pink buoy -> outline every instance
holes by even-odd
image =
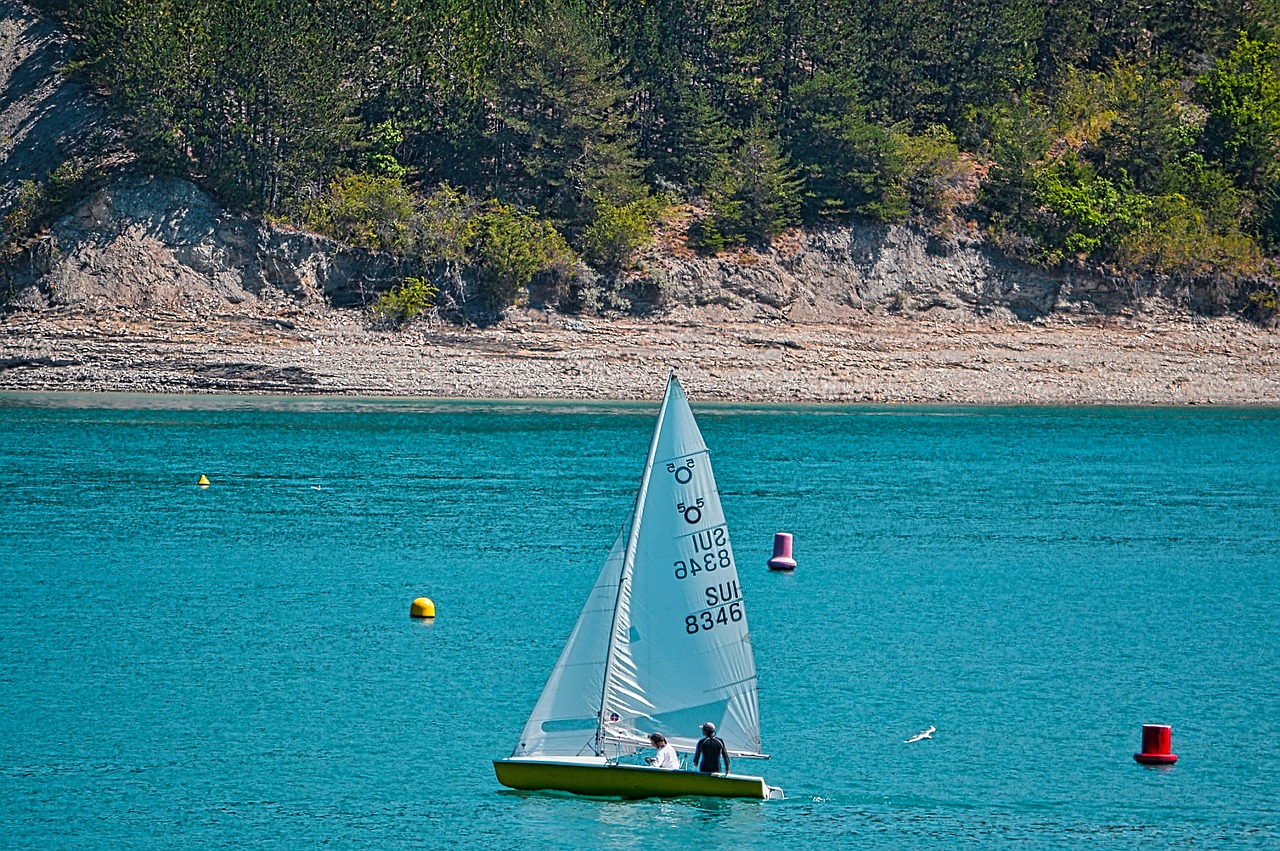
[[[1170,725],[1144,724],[1142,735],[1142,752],[1134,755],[1134,759],[1141,764],[1154,765],[1169,765],[1175,763],[1178,758],[1176,754],[1171,753],[1171,729]]]
[[[773,556],[768,562],[768,566],[771,570],[790,571],[795,569],[797,564],[792,555],[793,536],[789,533],[779,532],[774,535]]]

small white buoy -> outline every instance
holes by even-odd
[[[436,614],[434,602],[430,599],[425,597],[420,597],[413,600],[410,613],[411,617],[418,618],[434,618]]]

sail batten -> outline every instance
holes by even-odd
[[[742,591],[709,454],[678,381],[672,373],[664,395],[629,523],[618,537],[521,738],[517,755],[569,755],[581,752],[587,718],[594,718],[594,752],[602,755],[605,745],[639,747],[647,743],[647,734],[661,731],[678,750],[692,751],[702,722],[713,722],[732,756],[762,756],[756,676]]]

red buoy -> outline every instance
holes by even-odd
[[[1176,754],[1171,753],[1171,729],[1170,725],[1144,724],[1142,735],[1142,752],[1134,755],[1134,759],[1141,764],[1152,765],[1169,765],[1175,763],[1178,758]]]
[[[792,556],[793,535],[789,533],[779,532],[774,535],[773,557],[768,561],[768,566],[771,570],[790,571],[796,569],[797,563]]]

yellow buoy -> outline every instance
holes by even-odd
[[[430,599],[425,597],[421,597],[413,600],[410,613],[411,617],[420,618],[435,618],[435,603]]]
[[[198,485],[201,487],[207,487],[211,484],[208,479],[205,475],[201,474],[198,481]]]

